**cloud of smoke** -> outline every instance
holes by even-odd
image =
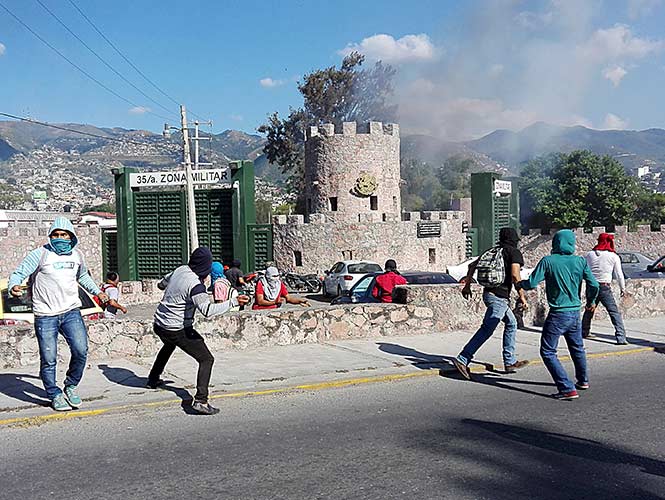
[[[502,2],[486,2],[481,9],[471,9],[471,18],[459,23],[469,29],[454,47],[442,47],[430,39],[429,53],[443,54],[439,57],[417,60],[395,57],[392,62],[399,69],[396,93],[401,125],[406,133],[422,133],[449,140],[464,140],[481,136],[499,128],[519,130],[539,120],[555,124],[593,126],[592,120],[582,115],[584,101],[598,84],[619,86],[628,73],[627,68],[634,68],[644,59],[665,49],[665,41],[641,38],[627,25],[619,24],[599,29],[593,23],[602,5],[599,0],[580,0],[573,2],[552,0],[537,11],[524,11],[524,3],[506,0]],[[608,111],[605,122],[594,124],[599,127],[623,128],[627,122]],[[363,47],[372,46],[374,50],[365,52],[369,60],[378,59],[376,46],[365,41],[349,45],[363,52]],[[400,54],[395,43],[383,43],[384,52],[391,48]]]

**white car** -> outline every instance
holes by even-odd
[[[350,290],[357,281],[368,273],[378,272],[382,272],[382,268],[379,264],[369,261],[362,261],[351,260],[347,261],[342,261],[335,263],[329,271],[326,271],[326,276],[323,282],[323,292],[324,296],[339,296],[345,291]]]
[[[470,264],[476,261],[479,257],[474,257],[457,265],[452,266],[448,266],[446,272],[453,277],[456,281],[460,282],[466,277],[468,270]],[[529,278],[534,268],[522,268],[520,274],[523,280]],[[472,278],[477,279],[477,270]]]

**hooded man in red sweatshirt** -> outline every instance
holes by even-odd
[[[389,258],[384,265],[385,272],[377,277],[375,282],[375,286],[372,292],[373,297],[384,303],[392,303],[392,292],[395,286],[399,285],[403,285],[407,283],[405,278],[399,274],[395,260]]]

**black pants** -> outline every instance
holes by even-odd
[[[149,382],[157,382],[176,347],[178,347],[190,356],[197,360],[199,364],[197,379],[197,389],[195,397],[195,401],[207,403],[208,399],[208,390],[214,358],[207,347],[203,338],[192,328],[174,331],[170,330],[166,330],[154,324],[154,331],[160,338],[164,344],[157,356],[149,375]]]

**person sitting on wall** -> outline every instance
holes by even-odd
[[[110,298],[116,302],[116,306],[111,304],[107,305],[104,311],[104,318],[109,319],[114,319],[118,311],[120,311],[125,314],[127,313],[127,308],[118,303],[119,297],[119,288],[118,288],[120,280],[118,273],[114,272],[107,272],[105,283],[100,286],[101,291],[106,293]]]
[[[392,293],[395,286],[399,285],[403,285],[407,283],[406,279],[397,272],[397,265],[395,260],[391,259],[386,261],[384,266],[385,272],[377,277],[372,292],[373,297],[377,298],[380,302],[387,303],[393,303]]]
[[[226,277],[231,284],[238,292],[242,291],[245,282],[243,277],[244,275],[241,269],[241,261],[238,259],[234,259],[232,263],[230,268],[226,268],[224,273]]]
[[[311,304],[306,299],[290,295],[286,287],[280,278],[278,269],[272,266],[267,268],[264,277],[260,279],[256,287],[254,305],[253,303],[252,310],[274,309],[279,307],[284,303],[298,304],[307,307]]]

